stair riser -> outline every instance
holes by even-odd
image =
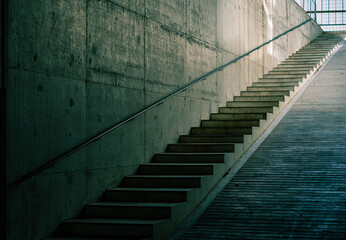
[[[287,60],[292,61],[299,61],[297,62],[302,61],[323,61],[326,57],[325,55],[314,58],[310,57],[307,55],[301,55],[297,56],[292,56],[287,59]]]
[[[307,54],[301,54],[299,55],[295,55],[290,57],[289,59],[311,59],[309,55]],[[322,54],[324,55],[320,55],[319,58],[315,58],[321,60],[327,56],[328,55]]]
[[[214,113],[210,115],[210,119],[213,120],[251,120],[262,119],[266,119],[266,114],[260,113],[248,113],[240,114],[242,113],[226,114]],[[241,99],[247,98],[245,97],[235,97]],[[250,101],[252,101],[251,98]],[[258,100],[253,100],[256,101]],[[282,97],[281,98],[282,100]]]
[[[286,60],[282,63],[280,64],[287,63],[293,63],[291,62],[300,63],[305,63],[303,62],[312,63],[317,63],[321,61],[323,59],[288,59]]]
[[[194,179],[188,178],[159,178],[161,179],[153,178],[133,178],[125,177],[122,184],[125,187],[135,187],[156,188],[199,188],[201,185],[201,179],[199,178],[192,178]]]
[[[267,74],[263,75],[263,78],[301,78],[306,77],[306,74]]]
[[[217,121],[209,120],[207,121],[202,121],[201,123],[201,127],[246,127],[259,126],[259,121],[255,120],[251,120],[249,121],[245,120],[233,121]]]
[[[60,231],[62,235],[68,234],[71,236],[75,236],[84,237],[82,236],[91,237],[149,237],[153,235],[153,231],[154,225],[142,225],[122,224],[94,224],[72,223],[67,224],[63,222],[60,227]],[[132,230],[136,228],[136,231]]]
[[[267,75],[265,75],[265,76],[269,75],[267,76],[274,75],[287,75],[292,76],[290,75],[296,76],[297,74],[299,78],[300,77],[305,76],[305,75],[310,73],[310,70],[305,71],[303,70],[299,70],[295,69],[297,70],[279,70],[269,71]]]
[[[204,134],[243,134],[251,134],[252,132],[252,128],[192,128],[191,130],[191,134],[197,134],[195,135]]]
[[[310,73],[311,70],[313,70],[313,67],[303,67],[298,66],[294,67],[278,67],[271,71],[268,72],[273,72],[273,73],[277,72],[292,71],[304,71],[308,73]]]
[[[333,42],[322,42],[318,43],[313,43],[306,46],[301,49],[303,50],[309,49],[318,50],[329,50],[336,44]]]
[[[280,64],[279,63],[278,68],[296,68],[300,67],[307,68],[313,68],[313,69],[317,67],[317,64],[313,63],[307,64],[291,63],[282,63],[284,64]]]
[[[183,202],[187,200],[187,193],[185,192],[170,192],[164,191],[160,192],[154,191],[139,191],[135,192],[123,191],[111,191],[111,190],[106,192],[104,197],[108,201],[129,202],[168,202],[166,203],[173,202]]]
[[[313,46],[304,48],[301,50],[299,51],[328,51],[331,49],[328,47],[323,46],[325,45],[322,45],[318,46]]]
[[[302,82],[303,78],[275,78],[277,79],[271,78],[259,78],[258,82],[260,83],[263,82],[275,82],[279,83],[288,82]]]
[[[250,101],[246,102],[229,102],[225,105],[228,107],[266,107],[279,106],[279,102],[276,101],[272,102],[253,102]]]
[[[192,166],[151,166],[141,165],[139,168],[138,172],[139,176],[140,174],[149,175],[212,175],[213,173],[213,167],[212,165],[208,166],[209,165],[203,166],[198,166],[200,165]]]
[[[202,137],[204,136],[183,136],[185,137],[180,137],[180,138],[179,142],[184,143],[243,143],[243,137],[230,137],[218,136],[214,137],[208,136]]]
[[[312,70],[313,71],[315,67],[316,66],[311,66],[307,68],[305,67],[301,67],[298,65],[292,66],[286,65],[288,66],[277,67],[277,70],[280,71],[286,71],[299,70],[303,70],[310,74]]]
[[[271,113],[273,112],[273,108],[271,107],[262,108],[256,107],[258,108],[219,108],[219,113]]]
[[[314,56],[314,54],[325,55],[329,54],[330,50],[331,49],[325,49],[319,48],[321,49],[303,49],[298,52],[295,53],[298,54],[303,54],[311,56]]]
[[[290,92],[288,91],[246,91],[248,92],[243,92],[242,91],[241,96],[273,96],[282,95],[289,96],[290,94]]]
[[[288,86],[292,87],[300,85],[299,84],[299,82],[255,82],[257,83],[253,83],[253,87],[281,87]]]
[[[227,146],[229,145],[196,145],[192,146],[176,145],[168,145],[167,150],[167,152],[189,153],[210,153],[229,152],[234,152],[234,147],[233,145]]]
[[[121,206],[123,207],[117,206],[118,207],[112,206],[86,206],[83,212],[83,217],[98,218],[109,218],[132,219],[156,219],[169,218],[171,215],[171,207],[131,207]]]
[[[282,66],[301,66],[308,67],[317,65],[320,62],[312,61],[303,61],[299,62],[295,61],[286,61],[284,62],[283,62],[278,65],[279,67]]]
[[[255,101],[253,102],[260,101],[283,101],[286,99],[282,96],[268,96],[252,97],[248,97],[236,96],[235,98],[234,96],[234,101]],[[273,84],[275,83],[270,83]]]
[[[312,52],[310,51],[302,51],[297,53],[296,53],[288,58],[289,60],[292,57],[307,57],[312,56]],[[329,52],[330,51],[324,51],[320,52],[316,52],[316,54],[319,54],[319,56],[321,59],[327,56],[328,56]]]
[[[293,87],[289,86],[278,86],[270,87],[266,86],[262,87],[255,86],[257,87],[248,87],[247,91],[294,91],[294,85]]]
[[[156,154],[153,159],[153,162],[158,163],[224,163],[224,155],[222,154]]]

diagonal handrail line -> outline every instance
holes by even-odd
[[[312,17],[298,25],[284,32],[270,40],[257,47],[246,53],[227,63],[216,69],[208,73],[180,89],[172,93],[164,98],[145,108],[133,115],[116,124],[95,136],[90,138],[68,151],[62,154],[38,168],[16,180],[8,185],[7,185],[6,189],[8,190],[19,184],[24,182],[34,176],[38,174],[46,169],[51,167],[58,162],[74,153],[100,138],[119,127],[132,120],[160,104],[191,87],[196,84],[204,80],[208,77],[243,58],[248,55],[257,50],[292,31],[309,22],[313,20]]]

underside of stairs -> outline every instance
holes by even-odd
[[[136,175],[126,176],[119,187],[107,189],[103,197],[99,202],[87,204],[78,218],[64,221],[51,239],[156,239],[166,239],[207,195],[217,183],[240,157],[263,132],[316,71],[341,43],[342,39],[333,35],[324,33],[309,44],[293,54],[287,59],[250,86],[231,102],[227,102],[225,107],[220,107],[218,113],[212,113],[209,120],[202,120],[200,127],[192,127],[189,135],[180,136],[178,143],[168,145],[165,153],[156,154],[151,163],[140,165]]]

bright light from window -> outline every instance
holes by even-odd
[[[325,31],[346,31],[346,0],[296,0],[297,3],[305,9],[312,18],[315,18],[315,10],[316,12],[316,21],[321,27]]]

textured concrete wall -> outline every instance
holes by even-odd
[[[11,0],[9,15],[9,72],[7,108],[7,152],[7,181],[11,182],[29,171],[34,169],[86,139],[154,102],[206,73],[246,52],[307,19],[306,15],[293,0],[144,0]],[[98,199],[106,187],[118,185],[123,176],[134,173],[139,164],[150,161],[154,153],[163,152],[167,144],[176,142],[180,134],[187,134],[190,127],[199,125],[200,118],[207,119],[210,112],[216,112],[218,108],[286,57],[319,35],[321,31],[314,23],[310,23],[258,51],[134,120],[84,149],[74,154],[37,176],[8,192],[8,239],[41,239],[50,234],[62,220],[77,215],[84,204]]]

